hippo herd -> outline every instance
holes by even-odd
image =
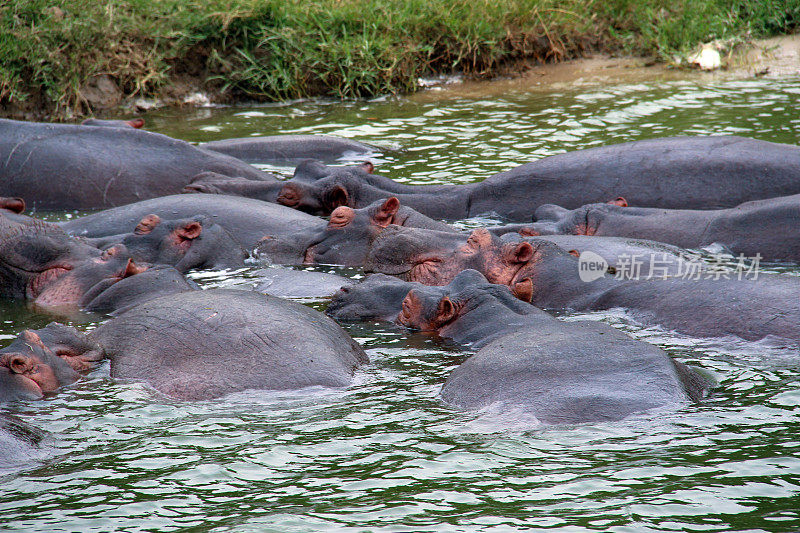
[[[197,146],[144,130],[139,119],[130,121],[88,121],[80,125],[0,121],[0,298],[26,301],[34,312],[67,319],[80,310],[102,314],[109,319],[87,334],[56,322],[38,330],[25,330],[0,352],[0,403],[39,398],[59,391],[108,358],[111,377],[144,382],[161,394],[183,400],[208,400],[250,389],[283,390],[348,386],[358,366],[370,363],[365,352],[336,322],[385,321],[444,337],[472,353],[443,383],[440,400],[456,409],[522,410],[547,425],[615,421],[644,411],[702,401],[711,382],[659,348],[597,321],[565,321],[549,313],[623,308],[634,321],[696,337],[733,337],[747,341],[768,340],[794,350],[800,345],[800,276],[759,273],[757,263],[742,264],[748,270],[720,267],[684,251],[717,244],[737,256],[800,263],[800,147],[730,136],[680,137],[630,142],[547,157],[468,185],[407,185],[376,174],[372,163],[330,166],[342,157],[370,157],[377,147],[329,136],[281,136],[223,140]],[[258,260],[269,265],[256,290],[202,289],[184,275],[191,270],[237,268]],[[361,268],[370,275],[360,283],[336,275],[280,268],[276,265],[341,265]],[[5,415],[0,418],[0,438],[34,443],[42,435]],[[95,209],[90,215],[49,223],[25,211]],[[287,161],[296,166],[293,177],[283,180],[249,164]],[[488,214],[505,224],[468,230],[449,223]],[[285,297],[330,297],[326,315]],[[585,258],[600,259],[601,271],[586,279]],[[646,258],[635,272],[628,267],[636,256]]]

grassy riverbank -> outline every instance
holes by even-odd
[[[669,3],[656,0],[237,0],[60,0],[15,0],[0,7],[0,115],[64,118],[115,108],[128,96],[179,98],[197,88],[212,93],[217,100],[271,100],[321,95],[351,97],[416,90],[418,76],[459,70],[470,76],[487,77],[516,68],[521,60],[549,61],[577,57],[590,51],[632,54],[667,60],[711,39],[738,40],[790,32],[800,21],[800,0],[679,0]]]

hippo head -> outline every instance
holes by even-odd
[[[53,321],[44,328],[33,331],[40,339],[46,348],[69,365],[74,370],[81,372],[89,371],[97,365],[105,356],[104,350],[96,343],[89,340],[88,336],[74,328]]]
[[[194,176],[188,184],[182,189],[182,193],[193,193],[220,194],[247,197],[275,203],[284,185],[284,181],[258,180],[242,177],[232,177],[213,172],[207,171]]]
[[[157,215],[151,214],[142,218],[131,234],[118,235],[90,240],[93,244],[101,248],[117,243],[123,243],[135,261],[170,265],[183,272],[196,268],[240,265],[247,255],[226,230],[205,216],[199,215],[187,219],[163,220]]]
[[[287,264],[326,264],[352,266],[361,266],[364,262],[371,243],[383,230],[398,219],[399,201],[394,197],[379,201],[361,209],[355,209],[345,206],[338,207],[333,212],[328,223],[310,227],[291,235],[281,236],[265,236],[258,245],[256,252],[275,262]]]
[[[402,303],[402,309],[397,318],[398,323],[407,327],[424,331],[435,331],[440,332],[470,312],[483,306],[492,305],[496,310],[500,305],[505,310],[522,315],[540,313],[538,309],[519,300],[514,296],[507,286],[491,283],[478,271],[469,269],[461,272],[447,285],[441,287],[419,286],[409,291]],[[485,311],[486,319],[497,315],[497,311]]]
[[[365,185],[364,177],[373,171],[372,163],[365,163],[361,165],[342,167],[325,167],[329,172],[323,177],[313,179],[309,176],[319,176],[319,172],[303,171],[301,179],[294,178],[284,183],[277,197],[277,203],[314,215],[325,216],[340,206],[358,207],[362,189]]]
[[[595,235],[603,219],[610,213],[616,212],[621,208],[627,207],[627,202],[624,198],[620,197],[607,203],[588,204],[573,210],[569,210],[562,207],[550,204],[543,205],[536,209],[534,216],[536,222],[530,226],[534,230],[526,235],[550,235],[554,234],[563,235]]]
[[[9,346],[0,350],[0,401],[9,401],[19,399],[35,399],[40,398],[46,394],[54,392],[64,385],[70,384],[79,378],[79,374],[63,360],[46,347],[38,335],[34,331],[26,330],[19,335]]]
[[[373,320],[394,321],[401,309],[401,303],[411,288],[422,288],[423,286],[417,283],[403,281],[395,277],[382,274],[372,274],[359,284],[343,288],[335,294],[326,310],[327,314],[337,320]]]
[[[144,118],[136,118],[128,120],[107,120],[92,118],[84,120],[81,124],[84,125],[102,127],[125,128],[141,129],[145,124]]]
[[[78,308],[85,298],[94,296],[117,281],[145,270],[133,262],[126,248],[121,244],[102,251],[80,240],[68,236],[60,229],[48,224],[0,224],[0,296],[31,300],[37,308],[54,310],[59,309],[66,310]]]
[[[515,296],[538,307],[548,307],[547,296],[550,292],[550,287],[557,286],[562,294],[573,291],[575,295],[585,294],[586,284],[579,279],[579,262],[576,252],[568,252],[551,242],[542,239],[526,238],[532,249],[529,260],[517,273],[509,287]],[[606,278],[602,278],[597,282],[601,282]]]
[[[477,270],[491,282],[510,286],[517,281],[519,273],[531,259],[532,247],[528,242],[506,243],[482,228],[474,230],[467,238],[462,234],[390,226],[376,238],[365,263],[365,270],[395,275],[409,281],[416,281],[426,285],[446,285],[460,272],[467,269]]]

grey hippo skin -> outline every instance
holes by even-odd
[[[46,432],[28,425],[21,420],[9,414],[0,413],[0,475],[6,475],[29,467],[38,464],[43,457],[41,447],[47,436]]]
[[[269,268],[258,272],[259,281],[255,291],[273,296],[287,298],[313,298],[317,299],[330,297],[342,288],[354,284],[353,280],[333,274],[311,271],[300,271],[287,268]]]
[[[789,346],[800,346],[800,277],[761,273],[756,277],[743,271],[741,277],[733,272],[716,274],[709,272],[689,276],[647,280],[619,280],[606,275],[586,283],[579,278],[579,260],[546,240],[528,239],[532,249],[527,263],[516,273],[514,282],[509,284],[517,296],[539,307],[547,309],[602,310],[620,307],[627,309],[634,318],[645,324],[656,325],[695,337],[718,337],[735,336],[751,342],[770,336]]]
[[[552,205],[541,206],[535,213],[536,223],[529,225],[533,231],[544,234],[611,236],[650,239],[687,248],[698,248],[715,243],[721,244],[734,253],[752,257],[759,253],[764,260],[800,260],[800,238],[796,227],[800,217],[800,194],[743,203],[733,208],[712,210],[666,209],[634,207],[604,204],[589,204],[573,210],[568,210]]]
[[[102,127],[78,125],[35,123],[0,119],[0,196],[22,197],[31,206],[41,209],[75,209],[112,207],[155,197],[178,193],[195,176],[205,171],[257,180],[275,181],[274,177],[232,157],[200,149],[185,142],[162,135],[127,127]]]
[[[181,293],[148,301],[125,312],[91,332],[90,338],[102,346],[111,360],[111,377],[144,381],[166,395],[185,400],[204,400],[250,389],[294,390],[312,386],[344,387],[350,384],[355,368],[368,361],[366,354],[337,324],[320,313],[301,304],[248,291],[214,289]]]
[[[380,150],[372,146],[356,141],[340,137],[325,135],[280,135],[270,136],[228,139],[208,142],[199,145],[204,149],[228,155],[249,163],[268,163],[297,162],[304,159],[313,159],[328,163],[332,163],[342,158],[367,157]]]
[[[404,185],[379,176],[363,176],[353,172],[334,172],[313,182],[298,183],[291,180],[284,184],[274,201],[309,213],[326,215],[340,205],[359,208],[389,196],[395,196],[405,205],[433,218],[452,220],[493,213],[510,221],[530,222],[535,209],[544,204],[557,204],[572,209],[588,203],[601,202],[623,196],[633,205],[681,209],[706,209],[732,207],[743,202],[800,193],[800,147],[731,136],[681,137],[646,140],[581,150],[544,158],[489,177],[482,182],[460,185]]]
[[[73,235],[94,238],[123,234],[133,231],[144,217],[153,214],[164,220],[188,219],[199,215],[204,216],[227,231],[240,247],[250,251],[267,235],[277,236],[288,235],[313,228],[324,228],[327,222],[319,218],[278,205],[241,197],[211,194],[182,194],[151,199],[103,211],[59,224],[65,231]]]
[[[674,407],[703,398],[709,385],[700,376],[656,347],[633,339],[605,324],[594,322],[563,322],[518,299],[504,286],[491,284],[475,270],[462,271],[448,286],[431,287],[373,275],[363,283],[337,294],[328,311],[333,316],[345,315],[350,319],[396,318],[397,322],[407,327],[435,333],[478,350],[448,377],[441,394],[445,402],[458,408],[474,410],[490,407],[495,411],[523,411],[548,424],[570,424],[617,420],[655,408]]]
[[[194,282],[186,278],[174,268],[166,265],[156,265],[150,267],[145,271],[134,276],[123,279],[98,294],[86,299],[83,307],[85,311],[116,315],[121,313],[146,301],[168,295],[191,291],[199,290],[199,286]]]

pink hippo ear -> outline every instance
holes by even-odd
[[[580,255],[579,251],[578,251],[574,249],[568,251],[569,254],[575,256],[573,257],[579,258],[580,256]]]
[[[192,240],[197,238],[201,235],[203,228],[201,223],[196,221],[191,221],[186,224],[182,227],[177,228],[175,232],[181,239],[186,240]]]
[[[615,205],[621,207],[628,207],[629,204],[628,204],[627,200],[623,197],[617,197],[617,198],[608,202],[607,203],[611,205]]]
[[[394,218],[398,211],[400,206],[399,200],[395,197],[389,197],[376,212],[373,218],[373,223],[378,226],[385,228],[393,222]]]
[[[453,320],[456,315],[456,310],[455,306],[448,296],[444,296],[439,302],[437,309],[436,316],[434,320],[434,325],[437,329]]]
[[[533,246],[527,242],[518,243],[508,250],[506,257],[509,263],[526,263],[532,259],[534,251]]]
[[[332,211],[328,227],[331,228],[343,228],[350,224],[355,217],[355,211],[349,207],[345,206],[340,206]]]
[[[140,118],[135,118],[126,121],[127,124],[132,127],[138,129],[142,128],[145,124],[145,123],[144,119]]]
[[[370,174],[374,172],[374,166],[371,162],[367,161],[365,161],[359,165],[366,172]]]
[[[18,197],[0,197],[0,208],[5,209],[17,214],[21,214],[25,209],[25,203],[23,199]]]
[[[331,212],[338,207],[343,206],[348,206],[349,202],[349,195],[346,189],[341,185],[335,185],[326,195],[326,204]]]
[[[36,363],[33,358],[17,353],[12,354],[4,358],[3,363],[13,374],[24,374],[33,371],[36,367]]]
[[[150,214],[143,217],[134,230],[134,234],[138,235],[142,235],[149,234],[157,226],[161,223],[161,218],[154,214]]]

